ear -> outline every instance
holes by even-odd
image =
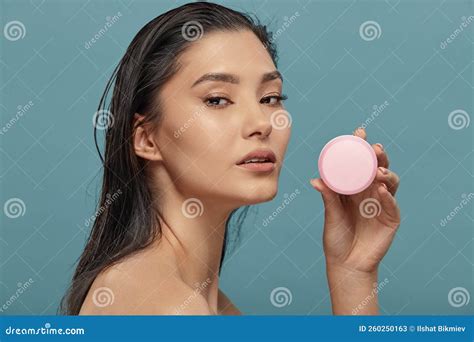
[[[135,129],[133,138],[134,150],[137,155],[142,158],[147,160],[156,161],[163,160],[159,149],[155,141],[151,130],[145,125],[138,125],[144,118],[142,114],[135,113],[134,118],[135,120],[134,125]]]

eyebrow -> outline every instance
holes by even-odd
[[[192,87],[204,82],[208,81],[221,82],[225,82],[234,84],[238,84],[240,82],[239,78],[235,75],[226,73],[207,73],[202,76],[197,80],[193,83]],[[277,79],[283,81],[283,77],[279,71],[276,70],[274,71],[263,74],[261,79],[261,83],[268,82]]]

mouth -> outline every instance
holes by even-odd
[[[261,172],[265,172],[274,171],[276,164],[276,157],[272,150],[266,149],[259,149],[251,152],[245,156],[235,164],[242,168],[244,168],[248,170]]]

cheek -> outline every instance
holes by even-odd
[[[221,177],[235,161],[233,161],[234,156],[230,152],[232,147],[237,139],[236,135],[238,131],[233,123],[223,117],[219,117],[214,113],[206,113],[198,120],[192,130],[187,143],[189,144],[188,149],[194,151],[195,159],[195,164],[200,168],[202,172],[213,180],[217,177]]]
[[[166,163],[166,167],[172,179],[179,178],[179,182],[191,187],[205,187],[209,188],[218,180],[223,178],[233,162],[233,156],[229,154],[229,149],[236,138],[233,134],[236,132],[225,118],[221,119],[202,110],[179,121],[176,116],[174,122],[163,122],[159,144],[162,148],[163,157]]]
[[[272,134],[274,135],[275,147],[278,151],[279,156],[281,156],[282,161],[286,152],[291,135],[291,127],[289,127],[282,130],[274,130]]]

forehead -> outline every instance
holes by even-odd
[[[270,55],[265,48],[262,43],[254,33],[248,30],[242,30],[240,31],[217,31],[206,34],[205,32],[201,39],[192,43],[188,49],[180,56],[179,61],[181,68],[181,77],[185,78],[192,82],[203,74],[209,72],[222,72],[233,73],[237,75],[253,75],[260,78],[262,73],[270,72],[276,69]]]

